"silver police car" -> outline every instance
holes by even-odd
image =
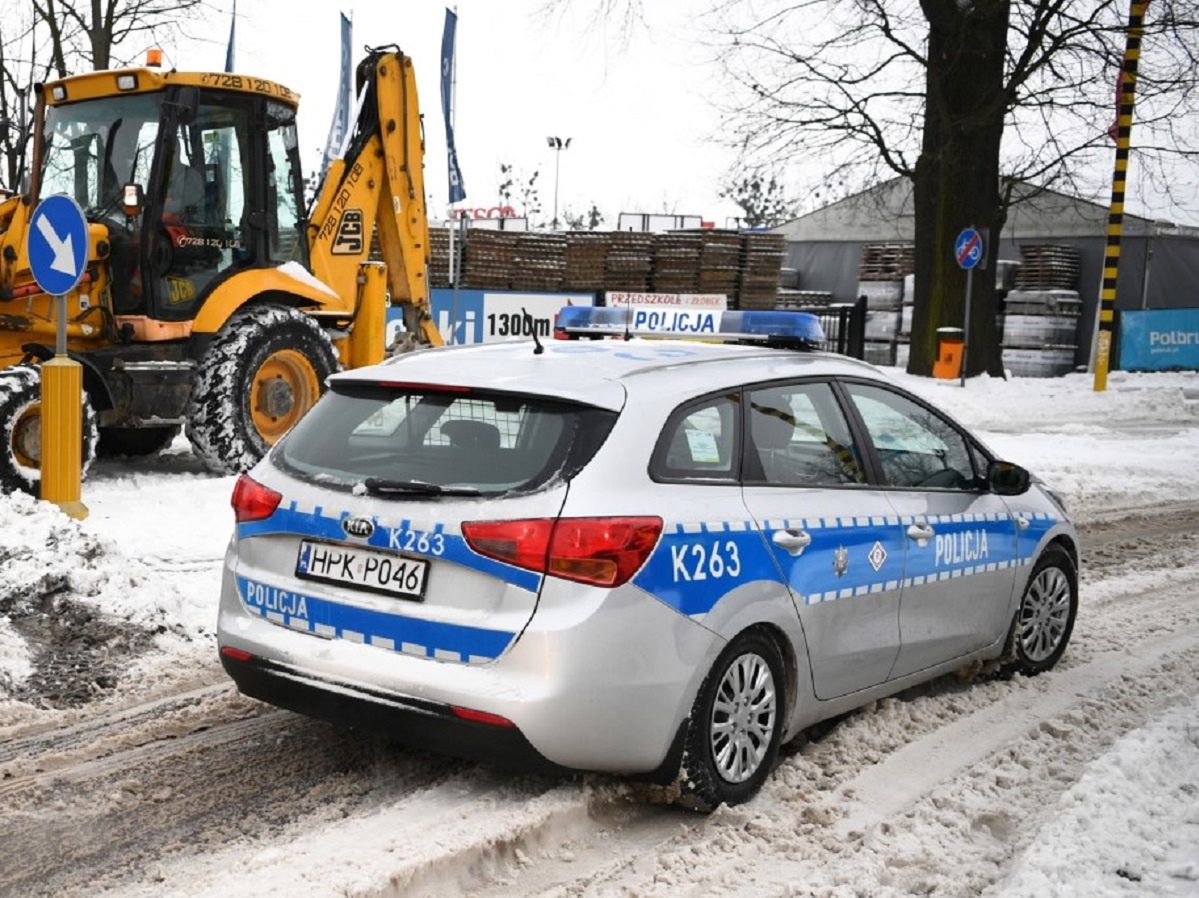
[[[625,337],[446,348],[413,353],[331,378],[329,393],[235,488],[236,533],[225,562],[219,617],[220,659],[243,693],[283,707],[352,725],[374,727],[424,748],[521,767],[606,771],[679,784],[685,803],[702,810],[748,800],[767,777],[780,744],[812,724],[974,661],[997,659],[1029,675],[1052,668],[1067,647],[1077,608],[1078,539],[1061,501],[1016,465],[1000,461],[960,425],[862,362],[801,348],[820,337],[815,319],[795,313],[677,312],[572,309],[559,316],[560,336],[594,337],[615,330]],[[665,326],[720,343],[626,338]]]

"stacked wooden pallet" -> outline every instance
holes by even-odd
[[[608,233],[590,232],[567,232],[564,256],[565,268],[562,287],[567,290],[592,291],[604,283],[606,261],[610,245],[610,239]]]
[[[651,274],[651,287],[654,292],[665,293],[695,293],[698,286],[699,266],[703,248],[701,236],[694,234],[678,232],[658,235],[654,242],[653,268]]]
[[[514,262],[509,285],[517,289],[552,292],[562,289],[565,270],[565,254],[567,243],[565,235],[558,233],[525,232],[518,235]]]
[[[611,232],[610,243],[605,262],[605,272],[603,289],[615,291],[644,292],[648,290],[653,261],[654,235],[634,232]]]
[[[1016,289],[1021,290],[1038,290],[1077,289],[1081,265],[1078,248],[1065,245],[1047,244],[1033,244],[1020,247],[1022,263],[1016,274]]]
[[[865,245],[859,270],[859,281],[890,281],[901,280],[914,271],[914,245],[909,243],[879,243]]]
[[[826,307],[833,303],[833,296],[831,292],[788,288],[784,287],[779,290],[777,302],[775,307],[779,309],[803,309],[807,310]]]
[[[742,235],[742,260],[737,295],[738,307],[744,309],[769,309],[775,307],[778,296],[781,269],[785,246],[785,239],[782,234],[762,233],[749,233]]]
[[[701,232],[702,248],[699,263],[698,290],[702,293],[722,294],[731,298],[736,295],[741,263],[741,235],[735,231],[706,230]]]
[[[514,232],[476,230],[471,233],[465,247],[463,269],[461,282],[463,287],[477,289],[509,289],[516,261],[518,238],[524,235]]]
[[[450,231],[445,228],[432,228],[430,232],[429,275],[431,287],[449,287],[448,271],[450,252]],[[454,235],[456,240],[458,235]]]

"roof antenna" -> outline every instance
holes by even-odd
[[[539,338],[536,319],[522,306],[521,312],[524,320],[525,328],[532,337],[535,344],[534,355],[539,355],[544,352],[544,348]]]

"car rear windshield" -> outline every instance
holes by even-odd
[[[449,493],[491,495],[535,490],[556,479],[570,479],[591,459],[618,416],[614,412],[542,397],[483,391],[453,391],[422,387],[337,384],[301,421],[271,455],[277,465],[306,480],[352,489],[360,485],[375,493],[412,495]]]

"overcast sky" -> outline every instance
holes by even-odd
[[[591,22],[588,11],[601,6],[600,0],[573,0],[565,14],[544,15],[549,0],[460,0],[458,10],[457,142],[469,206],[492,206],[498,201],[499,164],[506,161],[527,175],[539,169],[544,218],[552,216],[555,153],[546,146],[547,135],[573,138],[561,157],[559,209],[585,210],[595,201],[612,227],[619,211],[697,214],[722,226],[738,210],[718,194],[738,156],[723,141],[717,104],[729,96],[704,24],[713,0],[676,0],[647,3],[646,21],[625,40],[610,26]],[[437,0],[359,0],[351,5],[295,0],[241,0],[238,5],[236,69],[274,79],[301,93],[300,128],[306,171],[315,167],[329,127],[338,77],[338,9],[352,13],[355,64],[364,46],[397,43],[414,61],[427,125],[426,185],[434,218],[447,209],[444,140],[439,97],[439,57],[445,5]],[[219,12],[191,31],[202,39],[168,48],[169,62],[181,69],[222,69],[232,0],[215,0]],[[1129,211],[1199,226],[1193,169],[1184,206],[1171,208],[1137,194],[1136,164],[1130,169]],[[819,182],[820,160],[791,160],[785,166],[792,195],[803,195]]]
[[[582,11],[546,17],[544,0],[464,0],[458,4],[456,135],[468,206],[496,204],[500,162],[509,162],[528,175],[539,169],[544,217],[552,217],[554,154],[546,145],[547,135],[573,138],[561,159],[559,207],[583,210],[595,201],[613,226],[619,211],[659,212],[666,208],[723,222],[736,208],[719,198],[719,185],[736,156],[718,141],[718,118],[709,98],[715,69],[693,18],[709,6],[708,0],[672,0],[647,14],[648,29],[637,29],[626,42],[594,25]],[[338,4],[243,0],[238,3],[236,69],[282,82],[301,94],[299,127],[308,170],[325,142],[338,80]],[[426,125],[426,181],[434,215],[444,214],[447,190],[439,82],[439,57],[445,5],[434,0],[362,0],[340,8],[352,13],[354,60],[360,60],[364,46],[397,43],[415,62]],[[181,44],[170,53],[177,68],[219,69],[223,66],[228,12],[197,30],[210,40]],[[600,4],[575,2],[583,10]]]

